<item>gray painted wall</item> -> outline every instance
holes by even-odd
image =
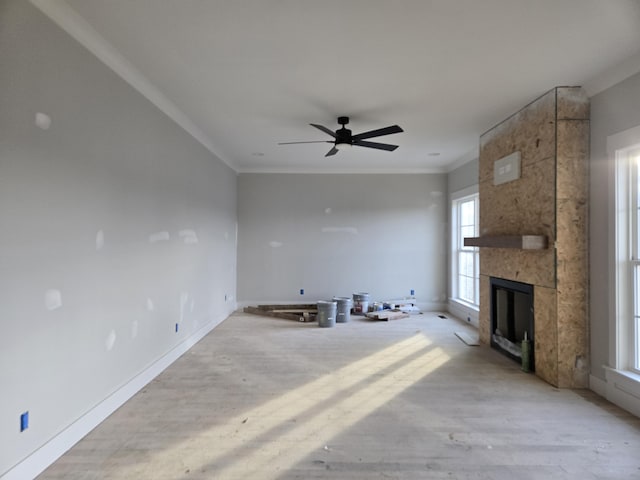
[[[235,296],[236,232],[236,174],[24,0],[0,2],[0,260],[0,476],[159,359],[200,331],[212,328],[234,309],[233,302],[224,302],[224,295]],[[54,120],[47,131],[34,126],[35,112],[45,112]],[[30,411],[30,429],[19,433],[19,416]]]
[[[345,296],[361,291],[370,293],[374,301],[408,296],[413,288],[418,301],[441,310],[446,303],[447,176],[442,174],[393,175],[239,174],[238,181],[238,299],[242,305],[271,302],[313,302],[336,295]],[[305,290],[303,297],[298,293],[301,288]]]
[[[448,184],[449,194],[454,193],[469,187],[477,186],[479,181],[479,159],[477,158],[472,160],[449,172],[448,177]]]
[[[610,287],[608,273],[611,269],[609,251],[614,246],[610,244],[610,213],[614,199],[614,164],[607,158],[606,145],[607,137],[630,128],[640,125],[640,74],[637,74],[591,98],[591,148],[590,171],[590,196],[589,201],[590,217],[590,301],[591,341],[591,364],[592,374],[601,379],[606,378],[602,366],[609,364],[609,325],[614,319],[610,318]]]

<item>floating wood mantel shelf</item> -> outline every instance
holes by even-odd
[[[548,238],[544,235],[505,235],[489,236],[469,237],[464,238],[464,246],[469,246],[495,248],[511,248],[529,250],[540,250],[548,248]]]

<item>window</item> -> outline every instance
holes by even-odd
[[[616,141],[610,141],[610,152],[616,163],[615,244],[615,263],[616,267],[615,278],[615,307],[614,358],[612,367],[640,374],[640,129],[638,129],[638,136],[634,138],[628,135],[614,136]]]
[[[640,146],[625,153],[627,162],[630,170],[630,188],[631,194],[629,210],[631,214],[630,222],[631,246],[629,258],[629,262],[632,272],[633,280],[632,282],[633,286],[630,296],[630,300],[633,304],[633,319],[631,323],[628,327],[628,332],[630,340],[628,347],[630,354],[629,364],[636,373],[640,373],[640,250],[639,246],[640,236],[640,155]]]
[[[478,237],[479,199],[478,193],[466,194],[462,193],[452,199],[452,230],[451,281],[452,299],[475,307],[479,307],[479,252],[477,247],[464,247],[464,237]]]

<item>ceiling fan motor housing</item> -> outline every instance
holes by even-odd
[[[336,131],[335,144],[352,144],[352,130],[348,129],[343,126],[343,127],[339,129]]]

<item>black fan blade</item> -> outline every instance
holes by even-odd
[[[336,134],[331,130],[321,125],[315,124],[309,124],[312,126],[326,133],[334,138],[336,138]]]
[[[334,146],[325,156],[326,157],[331,156],[336,154],[339,150]]]
[[[393,151],[399,147],[396,145],[386,144],[382,143],[365,141],[359,140],[354,140],[353,145],[371,148],[384,150],[389,151]]]
[[[352,140],[361,140],[369,138],[387,135],[397,133],[403,132],[403,129],[397,125],[391,126],[365,132],[352,136]]]
[[[283,145],[298,144],[317,143],[335,143],[332,141],[298,141],[296,142],[281,142],[277,144],[279,145]]]

